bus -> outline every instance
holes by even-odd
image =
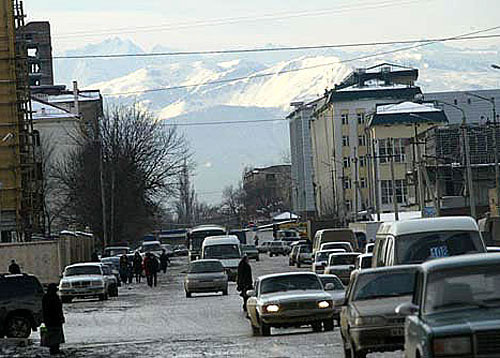
[[[213,236],[223,236],[227,234],[227,230],[225,227],[216,225],[201,225],[195,227],[188,231],[187,237],[187,241],[189,253],[189,259],[192,261],[199,259],[201,255],[201,249],[203,242],[206,237]]]

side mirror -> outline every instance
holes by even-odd
[[[252,297],[256,295],[256,294],[255,290],[248,290],[247,289],[246,294],[248,297]]]
[[[335,285],[332,283],[327,283],[325,286],[325,291],[331,291],[335,289]]]
[[[418,311],[418,306],[410,302],[406,302],[401,304],[396,307],[395,312],[396,314],[405,316],[412,315],[416,314]]]

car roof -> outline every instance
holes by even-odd
[[[371,257],[373,257],[373,254],[371,253],[362,253],[364,254],[360,254],[358,257],[361,259]]]
[[[383,273],[394,273],[406,271],[414,271],[416,272],[420,267],[420,265],[416,264],[413,264],[409,265],[404,265],[388,266],[372,268],[367,268],[359,271],[355,274],[360,275]]]
[[[466,216],[458,216],[456,217],[445,217],[425,218],[402,220],[389,223],[385,223],[381,225],[376,235],[382,234],[401,235],[424,232],[445,231],[479,231],[477,224],[473,218]]]
[[[82,263],[77,263],[66,266],[66,268],[70,267],[74,267],[91,266],[96,266],[100,267],[104,264],[100,262],[84,262]]]
[[[226,228],[221,226],[215,225],[201,225],[191,229],[191,233],[192,233],[200,231],[217,230],[221,230],[226,231]]]
[[[308,275],[312,275],[317,276],[317,274],[313,272],[301,271],[290,271],[292,272],[287,272],[271,274],[268,274],[258,277],[258,281],[259,279],[260,281],[265,279],[277,277],[281,277],[297,275],[304,275],[304,276]]]
[[[316,254],[321,253],[346,253],[344,249],[327,249],[325,250],[318,250],[316,253]]]
[[[427,272],[434,271],[438,271],[456,268],[475,266],[493,265],[500,265],[500,253],[478,253],[472,254],[460,255],[449,257],[431,260],[426,262],[421,265],[421,270]]]
[[[328,229],[321,229],[316,232],[317,233],[334,232],[349,232],[347,231],[353,232],[353,230],[349,228],[332,228]]]
[[[330,254],[330,256],[358,256],[362,254],[358,252],[338,252]]]
[[[349,244],[347,245],[352,246],[350,242],[344,241],[335,241],[333,242],[326,242],[321,244],[321,246],[331,245],[340,244],[344,245],[345,244]]]
[[[130,249],[130,247],[128,246],[108,246],[104,248],[104,250],[117,249]]]
[[[203,242],[203,246],[206,246],[220,244],[225,244],[240,243],[239,239],[234,235],[222,235],[220,236],[209,236],[205,238]]]
[[[318,277],[323,278],[335,278],[340,280],[340,279],[337,275],[333,274],[318,274]]]
[[[191,264],[198,263],[212,263],[216,262],[222,264],[220,260],[216,259],[197,259],[199,260],[192,261]]]
[[[144,241],[142,244],[142,246],[157,244],[160,244],[161,246],[161,242],[157,240],[153,240],[151,241]]]

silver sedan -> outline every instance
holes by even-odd
[[[191,262],[189,269],[184,281],[184,287],[187,298],[191,297],[193,293],[220,292],[224,295],[228,295],[228,277],[225,268],[219,260],[211,259],[204,259]]]

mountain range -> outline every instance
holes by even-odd
[[[454,47],[440,43],[408,50],[360,60],[348,60],[372,55],[375,49],[365,49],[348,52],[336,49],[246,53],[242,54],[161,56],[151,58],[139,57],[128,57],[109,59],[57,59],[54,68],[57,83],[69,84],[76,78],[80,87],[100,89],[109,103],[138,103],[154,112],[167,123],[175,123],[184,134],[192,147],[197,165],[195,184],[201,200],[214,203],[220,200],[220,194],[224,186],[237,183],[241,178],[243,168],[247,166],[263,166],[281,163],[289,145],[287,121],[247,122],[257,120],[283,119],[290,110],[290,102],[313,100],[338,83],[356,67],[366,67],[382,62],[389,62],[419,68],[419,84],[424,92],[454,90],[499,88],[500,75],[491,76],[490,64],[498,62],[500,46],[475,49]],[[140,54],[146,52],[131,40],[110,37],[103,42],[67,51],[58,55],[121,54]],[[151,52],[170,52],[176,50],[157,45]],[[397,47],[386,47],[375,51],[386,52]],[[207,125],[206,122],[222,122],[230,123]],[[151,92],[140,92],[149,89],[165,89]],[[199,85],[207,82],[217,82],[209,85]]]

